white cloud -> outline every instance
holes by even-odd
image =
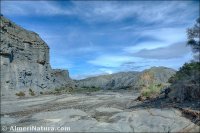
[[[124,2],[116,1],[97,1],[89,2],[75,1],[72,3],[74,3],[79,15],[89,21],[117,21],[122,20],[128,18],[133,18],[137,19],[141,21],[150,22],[156,22],[165,23],[180,22],[183,20],[187,21],[186,17],[191,16],[191,12],[192,13],[197,15],[198,8],[197,4],[193,4],[193,2],[189,1],[185,1],[181,2],[177,1],[153,1],[155,2],[149,1],[122,1]]]
[[[141,71],[145,69],[147,69],[154,66],[163,66],[176,69],[177,71],[180,66],[182,66],[186,61],[190,61],[192,57],[192,55],[193,54],[189,53],[185,55],[186,56],[176,58],[168,59],[149,59],[139,58],[131,56],[125,56],[113,55],[101,56],[93,60],[88,62],[90,63],[99,67],[100,67],[99,69],[91,70],[92,71],[87,71],[87,73],[75,75],[71,76],[75,79],[81,79],[85,78],[90,77],[107,74],[112,74],[117,72],[126,71]]]
[[[105,68],[101,68],[99,69],[102,73],[111,74],[113,73],[113,70],[111,69]]]
[[[162,47],[166,47],[174,43],[175,42],[179,42],[186,41],[186,29],[184,28],[159,28],[161,29],[149,30],[143,31],[139,33],[138,32],[139,36],[148,36],[154,38],[155,38],[160,41],[146,41],[137,43],[132,46],[125,47],[123,50],[128,53],[134,53],[144,49],[146,49],[148,50]]]
[[[69,15],[73,13],[71,11],[67,9],[63,9],[55,5],[56,4],[50,1],[2,1],[1,6],[2,13],[8,15],[56,15],[60,14],[65,15]]]
[[[2,1],[2,13],[8,15],[8,14],[15,15],[28,15],[32,14],[41,15],[75,15],[87,21],[117,21],[122,20],[128,18],[133,18],[137,19],[141,21],[167,23],[184,21],[188,20],[186,18],[192,14],[197,14],[198,6],[194,6],[193,2],[189,1],[181,1],[183,2],[175,1],[161,1],[163,2],[157,1],[153,2],[149,1],[128,1],[124,2],[116,1],[66,1],[64,2],[72,4],[71,8],[64,6],[59,5],[54,1]]]
[[[2,1],[1,9],[3,14],[8,15],[15,16],[19,15],[24,16],[36,15],[40,16],[64,15],[71,15],[80,19],[81,20],[89,22],[94,22],[94,25],[89,26],[94,27],[96,34],[102,35],[109,34],[108,38],[113,38],[111,42],[118,39],[118,33],[123,38],[118,42],[122,45],[121,40],[125,42],[122,49],[119,49],[118,53],[114,53],[113,49],[108,49],[109,46],[115,44],[104,44],[98,47],[97,44],[100,42],[98,37],[88,31],[80,31],[74,27],[70,29],[65,28],[66,25],[61,25],[63,29],[62,30],[67,32],[54,33],[53,28],[39,30],[35,27],[33,27],[34,31],[41,33],[41,36],[46,39],[47,43],[51,46],[52,56],[53,56],[52,61],[53,67],[66,68],[72,68],[76,66],[66,59],[74,53],[74,55],[82,54],[83,56],[77,56],[80,58],[84,58],[80,61],[85,61],[84,55],[82,53],[101,51],[97,54],[88,54],[92,59],[86,62],[93,66],[97,66],[98,68],[90,73],[82,74],[86,76],[94,74],[111,73],[115,72],[119,70],[124,70],[129,68],[121,68],[122,65],[128,62],[134,62],[133,67],[129,65],[131,67],[138,70],[153,66],[166,66],[174,68],[178,68],[186,61],[190,60],[191,56],[188,54],[183,57],[174,59],[150,59],[140,55],[140,58],[133,54],[145,49],[146,54],[151,51],[155,56],[161,56],[155,54],[159,50],[163,48],[167,48],[168,46],[177,42],[182,42],[186,40],[186,26],[180,26],[183,28],[164,28],[171,26],[166,24],[181,24],[192,20],[197,13],[198,9],[197,3],[196,7],[191,1],[165,1],[163,2],[159,1],[155,2],[149,1],[105,1],[72,1],[72,5],[70,5],[70,8],[56,4],[56,1]],[[128,22],[112,23],[114,25],[106,29],[100,27],[95,27],[96,22],[118,22],[124,20],[129,20],[130,18],[136,21],[132,25]],[[147,36],[157,39],[159,41],[149,41],[137,43],[134,43],[137,37],[144,37]],[[109,55],[103,55],[106,50],[110,50]],[[132,41],[126,42],[126,35],[128,39],[133,37]],[[80,75],[74,75],[74,77],[80,77]],[[94,40],[94,44],[89,41]],[[115,48],[120,46],[114,45]],[[48,32],[52,30],[52,34]],[[94,56],[99,55],[98,58]],[[65,1],[66,3],[71,1]]]
[[[150,59],[166,59],[177,58],[182,57],[188,54],[188,53],[192,53],[190,47],[186,46],[186,43],[182,42],[178,42],[180,43],[177,43],[170,45],[166,47],[161,47],[153,49],[143,49],[131,55],[133,55],[133,56],[145,58]]]
[[[186,31],[185,27],[180,27],[182,28],[161,28],[153,30],[149,30],[145,31],[142,33],[140,34],[145,35],[147,35],[152,36],[159,39],[167,42],[169,46],[170,42],[171,43],[182,41],[186,39]]]
[[[127,56],[125,56],[121,55],[123,56],[115,55],[103,55],[101,56],[100,56],[93,60],[88,61],[88,63],[98,66],[109,67],[118,67],[123,63],[132,61],[140,59],[137,57]]]
[[[144,43],[139,43],[133,46],[129,46],[124,48],[123,50],[128,53],[134,53],[139,51],[143,49],[148,49],[148,50],[157,48],[162,47],[163,47],[163,43],[159,42],[142,42]]]

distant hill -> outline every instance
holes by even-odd
[[[152,68],[145,70],[141,72],[129,71],[131,72],[121,72],[113,74],[107,75],[102,75],[94,77],[92,77],[76,81],[76,85],[80,87],[98,87],[104,89],[140,89],[142,85],[143,86],[148,86],[149,84],[153,84],[166,83],[171,76],[175,74],[175,70],[171,69],[172,68],[160,67],[152,67]]]

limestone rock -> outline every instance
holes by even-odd
[[[56,70],[52,70],[49,61],[49,48],[47,44],[40,38],[38,34],[27,30],[17,25],[9,20],[3,16],[1,16],[0,34],[1,38],[0,42],[1,42],[0,52],[1,70],[1,87],[2,95],[6,95],[10,92],[18,92],[24,90],[33,89],[34,91],[38,91],[50,89],[69,85],[73,85],[72,80],[70,79],[68,71]]]

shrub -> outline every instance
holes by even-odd
[[[95,92],[100,90],[100,88],[98,87],[93,86],[91,87],[84,86],[81,88],[76,88],[72,89],[71,93],[82,93]]]
[[[171,89],[171,93],[170,91],[169,96],[170,98],[175,100],[176,101],[182,102],[185,100],[189,100],[200,99],[200,75],[200,62],[192,62],[190,63],[185,63],[176,74],[172,77],[171,77],[169,81],[172,83],[170,87]]]
[[[15,94],[20,97],[24,97],[25,95],[25,93],[21,91],[18,93]]]
[[[150,84],[148,87],[142,90],[141,96],[148,98],[154,97],[155,96],[159,94],[162,88],[164,88],[164,85],[162,84]]]
[[[31,89],[29,89],[29,95],[34,96],[35,96],[35,92]]]
[[[71,93],[69,94],[74,93],[82,93],[93,92],[98,91],[101,89],[98,87],[93,86],[89,87],[85,86],[81,88],[76,87],[76,88],[71,87],[67,87],[55,88],[54,90],[47,92],[43,93],[46,94],[54,94],[59,95],[57,94]],[[40,93],[41,95],[41,92]]]
[[[51,93],[56,94],[60,94],[65,93],[63,92],[67,89],[65,87],[61,87],[59,88],[55,88],[55,91]]]
[[[185,78],[185,77],[189,77],[195,74],[195,73],[199,73],[200,71],[200,62],[193,62],[191,63],[186,63],[179,69],[180,70],[176,72],[176,74],[169,79],[169,83],[174,83]]]

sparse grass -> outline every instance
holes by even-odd
[[[102,90],[98,87],[93,86],[91,87],[77,88],[74,89],[72,93],[81,93],[94,92]]]
[[[35,96],[35,92],[31,89],[29,89],[29,95],[34,96]]]
[[[57,94],[55,95],[66,93],[66,92],[68,88],[62,87],[58,88],[55,88],[54,91],[51,91],[50,94]],[[69,89],[70,89],[70,88],[69,87]]]
[[[48,92],[44,92],[43,94],[52,94],[56,95],[68,93],[71,94],[78,93],[82,93],[95,92],[100,90],[100,88],[94,86],[90,87],[84,86],[85,87],[77,88],[79,87],[74,88],[70,87],[65,87],[57,88],[52,91]]]
[[[25,96],[25,93],[21,91],[18,93],[16,93],[16,96],[23,97]]]
[[[160,93],[160,92],[164,86],[165,85],[159,84],[152,84],[150,85],[146,88],[142,90],[141,96],[148,98],[154,97],[155,96]]]

